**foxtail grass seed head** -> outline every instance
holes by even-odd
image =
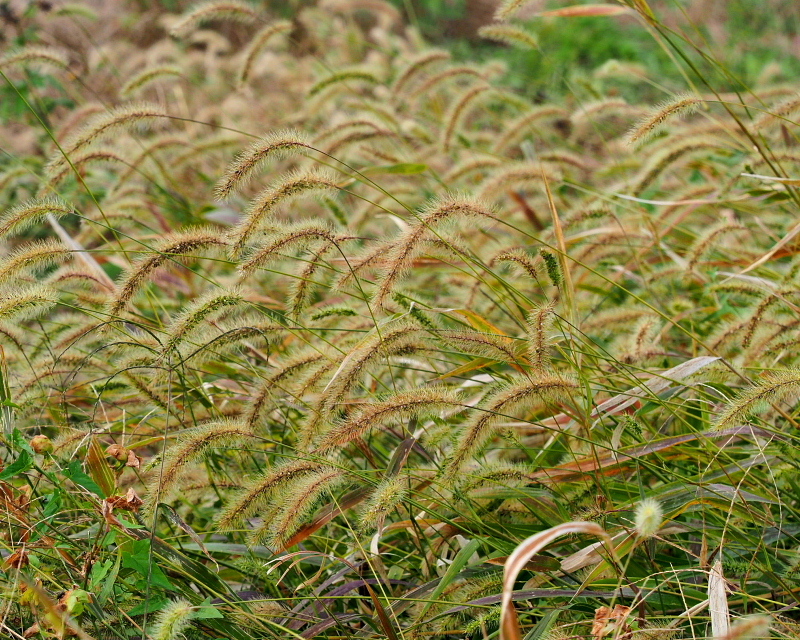
[[[478,193],[479,197],[486,201],[493,201],[505,197],[508,192],[514,189],[528,190],[532,187],[541,185],[545,179],[551,182],[560,180],[560,174],[550,165],[546,165],[541,162],[530,162],[509,163],[502,165],[481,183]]]
[[[163,501],[167,499],[175,487],[185,467],[194,461],[199,459],[213,448],[223,447],[228,449],[255,436],[252,431],[245,423],[235,419],[225,419],[201,425],[187,430],[181,434],[177,442],[165,450],[162,463],[157,476],[153,480],[148,494],[153,498],[157,497]]]
[[[141,102],[122,105],[104,113],[100,113],[94,117],[79,131],[62,145],[63,153],[68,156],[99,140],[111,135],[121,129],[145,128],[151,125],[156,121],[168,118],[168,114],[162,106],[146,102]],[[61,164],[66,161],[63,155],[58,154],[51,163]]]
[[[26,288],[6,288],[0,292],[0,320],[7,321],[22,322],[44,314],[52,308],[58,301],[57,292],[43,285],[34,285]]]
[[[463,65],[449,67],[429,77],[421,82],[408,93],[408,99],[417,99],[429,97],[437,90],[449,84],[464,78],[474,78],[480,81],[486,80],[484,72],[472,66]]]
[[[291,537],[310,516],[324,499],[330,501],[336,489],[347,483],[346,475],[342,470],[328,467],[310,473],[293,481],[289,481],[286,487],[276,513],[263,527],[254,531],[251,536],[252,542],[260,542],[277,549],[288,543]]]
[[[259,18],[259,12],[255,5],[239,0],[211,0],[198,3],[191,7],[170,29],[170,35],[177,38],[184,37],[199,26],[214,20],[224,20],[242,23],[251,23]]]
[[[688,136],[661,148],[652,155],[636,177],[632,181],[630,192],[634,194],[640,194],[646,189],[668,168],[679,160],[690,154],[718,149],[724,146],[721,140],[710,136]]]
[[[188,629],[196,615],[196,610],[188,600],[182,599],[170,600],[157,614],[152,627],[148,630],[150,640],[180,640],[185,637],[184,632]]]
[[[237,495],[226,504],[219,517],[218,526],[224,530],[228,529],[237,524],[244,518],[267,507],[285,483],[289,482],[293,479],[316,473],[325,468],[321,461],[309,459],[302,459],[281,463],[264,472],[261,476],[254,479]]]
[[[308,141],[308,137],[305,133],[292,129],[288,129],[269,134],[253,143],[249,148],[239,154],[229,166],[224,176],[217,184],[214,190],[215,197],[220,200],[225,200],[234,192],[239,190],[247,184],[252,177],[253,173],[265,164],[268,160],[279,159],[304,150],[313,150]]]
[[[57,219],[68,215],[74,212],[73,207],[59,198],[50,196],[40,199],[26,201],[9,209],[0,216],[0,237],[18,234],[39,223],[51,215]]]
[[[549,122],[566,116],[568,112],[563,107],[548,104],[530,107],[520,116],[506,124],[502,134],[494,145],[494,153],[505,153],[512,145],[516,144],[530,132],[535,132],[549,127]]]
[[[326,318],[349,316],[355,316],[359,314],[354,308],[343,305],[330,305],[316,309],[316,310],[311,313],[310,319],[315,321],[322,320]]]
[[[484,38],[505,44],[523,48],[534,49],[538,49],[538,43],[536,37],[524,28],[508,24],[494,24],[481,27],[478,31],[478,35]]]
[[[292,283],[290,284],[286,299],[286,307],[291,317],[298,318],[310,303],[313,295],[320,285],[315,279],[317,275],[326,265],[326,257],[332,254],[337,247],[336,241],[321,240],[309,253],[307,262],[299,265]]]
[[[537,372],[541,372],[550,368],[550,361],[549,350],[552,344],[550,333],[553,327],[555,316],[553,303],[552,302],[533,309],[528,317],[528,324],[529,344],[528,348],[530,363]]]
[[[265,235],[261,243],[247,259],[240,264],[239,269],[242,276],[247,276],[257,269],[265,267],[273,261],[286,256],[286,253],[306,249],[310,244],[320,241],[325,241],[333,245],[337,244],[337,238],[332,228],[325,223],[309,222],[303,222],[282,228]],[[241,234],[235,246],[237,246],[241,238]],[[234,233],[240,233],[238,228]]]
[[[410,62],[398,75],[393,85],[392,89],[395,94],[399,96],[403,95],[407,85],[411,83],[415,77],[438,62],[449,60],[451,56],[449,52],[438,50],[433,50],[422,53]]]
[[[69,70],[69,62],[67,56],[62,52],[54,48],[34,45],[29,45],[19,49],[8,53],[0,57],[0,70],[5,71],[13,67],[29,65],[45,67],[51,67],[62,70]]]
[[[467,330],[442,330],[437,332],[438,336],[444,341],[453,345],[455,349],[476,356],[516,363],[522,358],[522,343],[512,340],[505,336],[494,335],[490,333]]]
[[[409,493],[408,480],[403,474],[383,479],[375,489],[359,515],[360,528],[364,531],[381,527],[386,517],[403,502]]]
[[[484,94],[491,89],[485,85],[479,85],[464,92],[459,99],[455,101],[452,107],[445,118],[446,125],[442,132],[441,141],[442,146],[445,152],[450,151],[452,140],[456,135],[461,123],[466,117],[468,109]]]
[[[174,349],[199,325],[210,316],[222,310],[236,306],[242,302],[243,298],[242,293],[235,291],[223,292],[212,291],[200,297],[194,301],[180,314],[174,319],[168,330],[168,338],[164,344],[163,353],[167,354]]]
[[[537,266],[534,259],[526,252],[520,249],[512,249],[501,252],[493,258],[492,263],[508,263],[516,266],[520,272],[527,274],[534,281],[538,280]]]
[[[639,122],[628,134],[628,144],[633,145],[641,144],[653,136],[672,118],[684,117],[696,111],[704,101],[695,95],[679,95],[661,104]]]
[[[772,637],[770,630],[773,620],[771,616],[763,614],[756,614],[743,617],[735,622],[726,636],[721,639],[714,640],[767,640]]]
[[[404,232],[388,253],[378,286],[373,297],[373,303],[382,305],[404,274],[411,268],[423,241],[429,234],[439,228],[442,223],[473,218],[477,220],[496,220],[493,210],[478,199],[451,195],[429,202],[419,216],[419,221]]]
[[[310,88],[308,95],[312,97],[337,84],[344,84],[348,89],[352,85],[354,86],[360,83],[375,84],[379,84],[378,78],[372,73],[365,70],[354,69],[338,72],[330,75],[320,80]]]
[[[6,258],[0,261],[0,283],[6,282],[29,270],[40,271],[54,264],[63,263],[72,256],[72,251],[59,240],[50,239],[31,243],[21,246],[15,250]]]
[[[649,538],[656,534],[660,527],[663,521],[663,511],[660,503],[652,499],[645,499],[637,505],[635,512],[634,525],[637,536],[641,538]]]
[[[554,254],[547,250],[541,248],[540,254],[544,262],[547,274],[554,286],[561,287],[563,280],[563,274],[558,259]]]
[[[278,208],[297,198],[323,192],[335,191],[338,187],[334,176],[327,172],[316,170],[302,171],[284,176],[269,187],[258,194],[248,206],[241,221],[233,230],[233,250],[236,255],[241,251],[253,235],[271,219]],[[319,223],[300,222],[289,226],[290,229],[313,226],[322,227]]]
[[[424,334],[418,327],[410,323],[394,323],[392,328],[385,328],[380,334],[376,333],[369,336],[355,349],[345,357],[319,397],[321,408],[327,413],[331,413],[352,388],[360,383],[363,376],[375,363],[398,353],[409,353],[423,349],[426,343]],[[309,432],[304,436],[306,441],[311,442],[316,434]]]
[[[715,427],[719,429],[725,428],[745,419],[749,416],[764,410],[771,404],[776,404],[800,395],[800,370],[796,369],[773,371],[768,373],[755,385],[738,393],[727,405],[725,409],[720,413],[715,422]]]
[[[366,405],[344,420],[337,424],[329,431],[323,435],[317,445],[317,451],[339,448],[363,436],[371,428],[420,414],[432,415],[444,408],[458,406],[458,400],[454,391],[435,387],[425,387],[398,393],[381,402]]]
[[[273,38],[282,33],[287,34],[291,32],[294,27],[291,21],[285,20],[278,20],[268,24],[255,34],[249,43],[246,55],[238,74],[238,83],[240,87],[246,83],[250,78],[255,62]]]
[[[166,79],[173,80],[182,76],[182,71],[179,67],[171,65],[168,65],[147,69],[143,71],[126,82],[120,90],[120,95],[124,98],[130,98],[141,91],[146,87],[156,82]]]
[[[479,406],[471,418],[463,427],[452,453],[448,458],[445,470],[446,477],[452,479],[458,474],[471,457],[475,456],[495,433],[497,423],[503,419],[508,419],[511,412],[524,410],[535,405],[544,405],[566,399],[579,387],[576,381],[556,375],[544,374],[536,377],[515,380],[511,383],[498,386]]]
[[[795,117],[796,113],[800,110],[800,94],[795,94],[777,104],[771,106],[755,118],[752,126],[755,131],[760,131],[770,126],[785,122]]]
[[[496,10],[494,18],[499,21],[504,21],[510,19],[518,12],[520,8],[526,4],[531,0],[503,0],[503,1]]]
[[[134,263],[123,273],[116,290],[109,304],[109,313],[115,317],[131,300],[134,296],[149,280],[154,271],[170,261],[179,261],[194,258],[199,251],[210,248],[218,248],[227,246],[225,239],[214,229],[200,227],[166,235],[154,248],[152,252]]]
[[[123,165],[128,165],[126,159],[110,148],[101,147],[99,148],[90,148],[74,154],[70,158],[70,164],[62,163],[50,165],[46,168],[46,176],[50,179],[43,184],[39,194],[43,195],[48,192],[53,190],[66,178],[76,172],[81,172],[90,163],[103,163],[114,162]]]

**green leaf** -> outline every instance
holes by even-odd
[[[68,592],[64,603],[66,607],[66,612],[73,616],[79,616],[84,611],[85,607],[90,601],[90,595],[87,591],[80,589],[73,589]]]
[[[384,167],[384,172],[387,173],[407,175],[423,173],[428,170],[428,166],[426,164],[418,163],[399,163],[397,164],[391,165]]]
[[[553,609],[544,614],[534,627],[532,628],[524,638],[524,640],[538,640],[538,639],[546,636],[562,611],[559,609]]]
[[[33,458],[27,451],[23,450],[20,454],[16,461],[9,465],[0,475],[0,480],[6,480],[25,472],[33,467]]]
[[[116,581],[119,570],[121,566],[121,562],[122,556],[121,551],[119,551],[115,562],[110,572],[106,578],[100,591],[97,596],[97,601],[99,606],[103,606],[103,604],[112,594],[114,585]]]
[[[44,519],[49,518],[59,512],[62,504],[62,492],[57,488],[53,493],[46,496],[47,500],[44,508],[42,512]]]
[[[428,170],[428,166],[426,164],[414,163],[397,163],[399,164],[371,167],[361,172],[365,174],[389,174],[410,175],[423,173]]]
[[[104,579],[114,564],[110,558],[102,562],[95,562],[92,566],[90,576],[90,585],[93,587]]]
[[[421,619],[432,605],[444,591],[447,585],[451,583],[465,566],[474,553],[478,550],[483,543],[480,539],[472,539],[458,552],[442,578],[431,595],[419,617]]]
[[[148,580],[151,585],[165,589],[172,590],[176,590],[159,566],[153,562],[150,550],[150,539],[143,539],[130,542],[126,542],[123,546],[122,557],[122,566],[135,571]]]
[[[201,619],[224,618],[224,615],[215,607],[211,603],[211,599],[207,598],[204,602],[199,605],[198,608],[193,617],[196,619]]]
[[[155,612],[163,608],[170,600],[166,598],[160,599],[150,599],[141,603],[126,613],[131,617]]]
[[[72,460],[64,471],[64,475],[73,482],[102,498],[106,497],[101,489],[93,479],[82,470],[80,461],[76,460]]]
[[[32,456],[35,454],[26,437],[16,428],[12,432],[10,438],[11,442],[16,449],[27,452]],[[15,408],[19,408],[15,404],[5,399],[2,403],[3,406],[12,406]]]
[[[145,526],[134,521],[131,521],[121,516],[117,516],[119,521],[126,529],[141,529],[145,528]]]

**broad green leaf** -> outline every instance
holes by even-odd
[[[170,590],[175,590],[175,588],[170,582],[160,567],[155,562],[155,558],[151,553],[150,542],[149,538],[125,543],[123,546],[122,567],[134,570],[147,580],[154,586]]]
[[[63,472],[66,477],[76,484],[84,488],[102,498],[106,497],[101,489],[93,479],[82,470],[80,461],[76,460],[72,460]]]
[[[27,451],[22,450],[18,458],[0,473],[0,480],[7,480],[27,471],[33,467],[33,459]]]
[[[204,602],[199,605],[193,617],[196,619],[207,619],[224,618],[224,616],[216,607],[211,604],[211,599],[207,598]]]
[[[10,439],[15,448],[19,450],[23,450],[33,456],[35,454],[27,439],[16,427],[11,434]],[[9,404],[9,401],[4,401],[2,406],[17,406],[12,403]]]

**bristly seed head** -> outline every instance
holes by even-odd
[[[656,534],[660,527],[663,521],[663,512],[660,503],[653,499],[647,499],[643,500],[636,508],[634,521],[636,534],[641,538],[649,538]]]
[[[669,119],[688,115],[696,111],[705,101],[694,95],[685,94],[676,96],[670,100],[666,101],[659,105],[640,121],[628,134],[628,144],[633,145],[643,143],[661,129]]]
[[[238,155],[229,166],[224,177],[217,184],[214,190],[215,197],[219,200],[225,200],[235,191],[240,189],[249,182],[254,172],[268,160],[274,158],[281,158],[304,149],[313,150],[308,141],[308,136],[304,133],[297,130],[288,129],[269,134],[253,143],[250,147]]]
[[[259,18],[259,13],[254,5],[240,0],[210,0],[193,5],[170,29],[170,35],[174,37],[184,37],[196,27],[212,20],[226,20],[249,24]]]

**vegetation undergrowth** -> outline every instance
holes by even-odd
[[[221,0],[147,18],[156,38],[96,44],[92,9],[70,4],[18,18],[18,45],[0,56],[0,77],[25,110],[8,128],[20,134],[0,161],[0,236],[0,419],[2,423],[0,625],[7,638],[376,638],[631,639],[796,637],[800,555],[796,442],[800,295],[797,86],[771,81],[723,94],[713,80],[731,73],[708,52],[694,50],[641,0],[556,8],[553,18],[635,16],[679,67],[688,85],[654,106],[627,101],[613,87],[624,66],[591,79],[596,99],[539,104],[499,84],[503,63],[459,64],[402,23],[398,10],[380,0],[322,0],[284,21],[243,0]],[[526,27],[514,19],[519,0],[504,4],[486,36],[527,47]],[[58,47],[52,34],[86,39],[84,48]]]

